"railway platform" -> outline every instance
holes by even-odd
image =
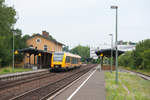
[[[0,75],[0,80],[3,79],[14,77],[26,75],[31,74],[37,73],[45,71],[48,71],[48,69],[37,69],[39,70],[35,70],[23,72],[19,72],[7,74]]]
[[[95,68],[94,68],[86,74],[79,79],[73,83],[72,82],[71,86],[66,87],[66,89],[65,89],[61,91],[60,91],[48,99],[49,100],[105,100],[106,93],[105,90],[104,72],[104,71],[99,70],[99,66]]]

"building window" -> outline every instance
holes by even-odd
[[[41,41],[41,39],[39,38],[35,41],[38,43],[42,42]]]
[[[47,45],[44,45],[44,51],[47,51]]]

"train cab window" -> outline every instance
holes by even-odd
[[[54,53],[53,61],[62,61],[63,59],[64,53]]]

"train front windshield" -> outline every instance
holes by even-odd
[[[59,61],[60,63],[63,59],[63,57],[64,53],[54,53],[53,61],[55,62]]]

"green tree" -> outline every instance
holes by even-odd
[[[133,67],[133,62],[132,64],[133,60],[131,56],[133,56],[131,54],[133,53],[129,51],[124,54],[120,56],[119,57],[119,65],[126,67],[130,66]]]
[[[147,40],[140,41],[140,42],[136,44],[136,49],[131,52],[128,52],[121,56],[120,56],[119,60],[119,64],[123,66],[129,66],[135,69],[150,69],[150,39],[145,39]]]
[[[12,39],[13,33],[12,29],[13,31],[13,26],[16,22],[16,17],[15,19],[16,11],[15,12],[14,8],[6,6],[5,4],[5,0],[0,0],[0,14],[1,12],[0,21],[0,66],[9,65],[11,63],[12,57],[12,42],[13,44]]]
[[[82,58],[81,57],[82,62],[85,62],[88,57],[89,59],[90,55],[90,48],[87,46],[83,46],[79,45],[69,51],[71,52],[71,53],[80,55]]]
[[[24,38],[22,39],[21,35],[21,30],[17,29],[13,29],[15,28],[13,27],[17,20],[15,17],[16,16],[16,12],[14,8],[13,7],[9,7],[5,4],[5,0],[0,0],[0,15],[1,13],[0,20],[0,66],[6,66],[12,64],[12,60],[13,50],[12,51],[13,45],[13,33],[15,36],[15,49],[21,48],[25,47],[25,42],[22,40],[26,40]]]
[[[15,37],[14,42],[15,46],[15,50],[26,48],[27,48],[26,40],[31,36],[28,35],[22,36],[22,31],[20,29],[16,29],[15,31],[14,29]],[[15,61],[16,63],[19,62],[23,61],[24,55],[22,54],[17,54],[19,55],[15,55]]]
[[[142,67],[140,68],[145,69],[150,69],[150,49],[146,49],[148,50],[144,50],[144,52],[140,55],[142,55],[141,58],[142,56],[142,61],[141,65]]]
[[[69,52],[69,46],[64,46],[63,49],[63,51],[68,52]]]

